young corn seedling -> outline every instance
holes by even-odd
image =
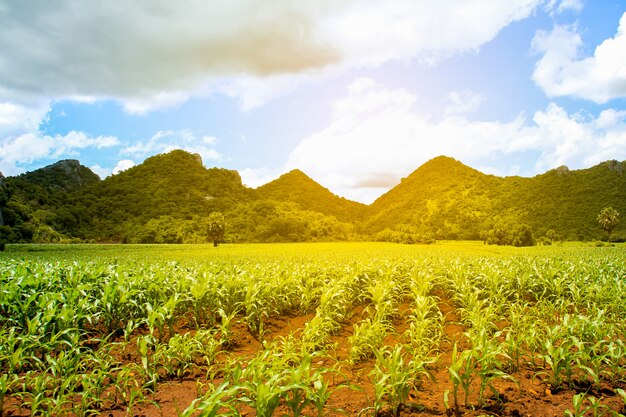
[[[18,375],[14,374],[9,375],[10,374],[5,373],[0,376],[0,417],[3,417],[5,401],[7,400],[9,395],[14,392],[18,389],[19,379]]]
[[[591,414],[594,417],[598,417],[607,414],[620,416],[623,414],[616,413],[607,406],[603,404],[601,404],[599,399],[593,396],[587,395],[584,393],[580,393],[573,396],[572,400],[573,410],[566,409],[564,413],[566,417],[585,417]],[[589,406],[585,406],[585,401],[589,403]]]
[[[191,368],[198,364],[201,358],[210,367],[213,363],[218,350],[220,342],[214,338],[214,331],[204,330],[199,330],[193,335],[190,333],[182,334],[176,334],[168,341],[167,345],[160,346],[155,353],[155,362],[165,370],[167,376],[175,376],[182,380],[183,378]]]
[[[261,364],[251,361],[243,372],[238,363],[235,368],[232,377],[236,387],[243,395],[237,399],[255,409],[257,417],[271,417],[279,405],[284,392],[284,388],[281,382],[282,374],[278,372],[274,369],[268,370],[270,364]]]
[[[175,294],[168,299],[164,304],[156,307],[149,303],[145,305],[147,313],[147,323],[151,336],[155,337],[160,342],[166,339],[166,335],[165,329],[167,324],[168,332],[168,336],[171,337],[174,333],[173,325],[176,318],[175,312],[178,301],[178,294]]]
[[[201,397],[196,399],[183,411],[178,413],[178,417],[189,417],[193,416],[208,417],[216,417],[220,416],[229,417],[241,416],[233,403],[237,392],[236,387],[229,387],[229,382],[225,382],[216,388],[211,385],[208,391]]]
[[[374,357],[374,353],[382,344],[388,330],[388,324],[376,320],[371,318],[367,318],[361,322],[354,325],[354,331],[353,335],[349,337],[348,341],[350,345],[350,361],[354,363]]]
[[[465,395],[465,405],[468,405],[471,384],[474,379],[474,369],[473,352],[470,350],[465,350],[459,354],[457,347],[457,343],[454,343],[451,359],[451,364],[448,368],[450,379],[453,387],[452,394],[454,405],[454,411],[460,414],[459,389],[462,389]],[[447,399],[450,393],[446,391],[444,394],[444,401],[448,403]]]
[[[497,342],[497,334],[491,337],[486,329],[481,329],[478,333],[477,338],[472,340],[473,348],[471,351],[475,369],[475,373],[478,378],[480,383],[478,395],[478,403],[479,407],[485,407],[485,393],[488,388],[494,397],[500,397],[492,382],[497,379],[508,379],[517,382],[514,378],[502,370],[501,358],[510,359],[504,351],[504,347]]]
[[[386,403],[390,404],[393,415],[398,416],[400,412],[400,407],[407,404],[411,390],[416,389],[420,381],[420,377],[429,375],[425,368],[425,363],[418,358],[413,356],[412,352],[405,352],[405,348],[401,345],[397,345],[394,349],[388,347],[374,350],[376,361],[375,366],[370,375],[374,388],[375,394],[374,415],[378,415]],[[413,359],[407,362],[403,356],[413,357]]]
[[[291,412],[291,416],[296,417],[301,416],[304,410],[310,403],[309,388],[312,384],[311,375],[313,373],[312,364],[313,356],[307,355],[301,359],[298,366],[285,370],[285,384],[283,398],[284,403]]]
[[[151,350],[160,348],[153,345],[151,336],[144,336],[137,338],[137,339],[137,349],[141,362],[142,369],[146,379],[146,386],[155,391],[159,377],[155,358],[159,355]]]
[[[576,354],[571,339],[563,339],[558,344],[554,344],[552,340],[548,339],[544,343],[544,348],[543,352],[538,354],[538,356],[549,370],[537,372],[534,376],[545,376],[548,384],[553,391],[557,391],[561,389],[565,383],[571,383],[574,371],[574,367],[576,363]]]
[[[220,308],[218,309],[219,323],[219,341],[221,346],[227,349],[232,346],[232,334],[231,330],[232,322],[238,313],[238,310],[235,309],[228,314],[224,309]]]

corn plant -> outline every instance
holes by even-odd
[[[201,397],[196,399],[184,410],[178,413],[178,417],[189,417],[194,416],[207,417],[230,416],[239,416],[240,414],[233,403],[236,392],[236,388],[230,387],[229,382],[225,382],[217,387],[210,386],[209,390]]]
[[[149,336],[143,336],[136,339],[137,349],[141,362],[141,368],[146,379],[146,386],[154,391],[159,378],[156,359],[159,356],[153,351],[160,348],[154,344],[154,339]]]
[[[371,358],[375,356],[375,351],[382,346],[383,340],[390,328],[389,324],[370,318],[368,318],[354,325],[354,334],[347,339],[350,345],[350,351],[349,353],[350,361],[354,363]]]
[[[497,379],[508,379],[517,382],[514,378],[502,370],[503,368],[502,359],[510,359],[506,354],[503,346],[497,342],[498,333],[493,338],[486,329],[482,329],[475,338],[471,340],[473,347],[471,351],[474,361],[475,373],[479,381],[478,402],[480,407],[485,406],[485,393],[488,388],[493,396],[500,397],[492,382]]]
[[[438,348],[443,332],[443,316],[434,298],[419,294],[415,294],[413,300],[414,306],[409,318],[409,326],[404,334],[413,351],[422,356],[429,356],[434,350]]]
[[[399,415],[400,407],[407,404],[411,390],[417,389],[419,385],[421,377],[430,376],[425,367],[427,363],[415,356],[402,345],[397,345],[393,349],[389,347],[374,350],[376,361],[375,366],[370,375],[375,392],[374,407],[374,415],[378,415],[385,404],[389,404],[394,415]],[[404,356],[412,356],[411,360],[407,361]]]
[[[553,338],[548,338],[544,341],[543,348],[537,355],[543,364],[545,370],[536,373],[536,376],[543,376],[553,391],[559,391],[565,384],[570,384],[573,380],[578,355],[575,349],[575,345],[572,339],[568,337],[562,337],[558,339]]]
[[[454,410],[458,413],[460,409],[460,403],[459,399],[460,389],[462,389],[465,395],[465,405],[467,406],[469,400],[470,388],[472,382],[474,378],[474,364],[472,360],[472,352],[469,350],[465,350],[459,353],[457,348],[457,344],[455,342],[451,356],[451,364],[448,368],[449,375],[452,385],[452,394],[454,405]],[[444,394],[444,401],[448,403],[449,392],[447,390]]]
[[[177,334],[170,338],[167,344],[159,346],[154,355],[155,357],[156,366],[164,369],[167,376],[175,376],[182,380],[189,370],[200,363],[204,363],[209,366],[213,364],[216,355],[219,348],[220,342],[216,339],[213,331],[203,330],[199,330],[194,334],[189,333],[181,334]]]

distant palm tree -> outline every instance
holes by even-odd
[[[606,207],[598,214],[597,218],[598,222],[602,228],[608,232],[608,242],[611,243],[611,234],[613,230],[617,225],[620,221],[619,214],[616,210],[611,207]]]

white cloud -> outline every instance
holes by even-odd
[[[93,137],[81,132],[72,131],[65,135],[44,135],[37,131],[22,134],[18,136],[0,139],[0,166],[4,175],[16,175],[24,172],[23,166],[31,163],[36,160],[57,159],[63,156],[76,155],[78,150],[88,148],[100,149],[114,146],[120,143],[116,137],[106,136]]]
[[[143,142],[139,141],[132,145],[122,148],[120,152],[123,155],[129,155],[138,158],[142,158],[159,153],[165,153],[175,149],[181,149],[190,152],[200,154],[205,165],[209,161],[220,161],[223,157],[214,147],[218,140],[212,136],[207,136],[197,137],[192,131],[186,130],[175,131],[171,130],[165,131],[159,131],[146,141]]]
[[[475,50],[491,40],[510,23],[527,17],[544,0],[514,0],[494,2],[489,0],[444,1],[416,0],[392,0],[384,2],[376,0],[273,0],[270,8],[265,0],[232,0],[224,2],[170,1],[132,2],[113,0],[94,4],[78,0],[32,3],[0,0],[0,51],[0,99],[12,102],[29,102],[40,99],[96,100],[100,98],[113,98],[121,101],[128,112],[137,114],[178,105],[192,96],[223,92],[241,99],[244,109],[257,106],[301,83],[336,75],[358,67],[378,65],[391,60],[420,59],[431,62],[459,52]]]
[[[558,13],[562,13],[566,11],[580,12],[584,7],[584,0],[549,0],[544,7],[547,12],[553,15]]]
[[[582,39],[575,27],[565,26],[557,26],[550,32],[538,32],[533,41],[533,48],[544,55],[537,63],[533,75],[533,80],[549,96],[574,96],[590,100],[599,103],[605,103],[612,99],[626,97],[626,13],[623,14],[615,36],[604,41],[596,47],[593,56],[585,57],[581,56]]]
[[[131,160],[126,159],[124,160],[119,160],[115,167],[111,168],[102,167],[98,164],[88,167],[102,179],[104,179],[111,175],[115,175],[132,167],[136,164]]]
[[[426,0],[421,1],[403,0],[383,2],[371,0],[351,3],[348,7],[339,10],[320,23],[322,36],[341,51],[344,60],[357,65],[378,65],[386,61],[419,57],[431,62],[445,56],[477,48],[493,39],[501,29],[513,22],[527,17],[541,1],[531,0],[523,0],[495,2],[487,0],[474,0],[461,2],[449,0],[435,2]]]
[[[15,136],[30,132],[34,132],[45,119],[49,109],[48,103],[42,103],[32,106],[27,106],[6,102],[0,102],[0,138],[4,137]]]
[[[172,108],[182,104],[189,99],[189,93],[181,92],[161,92],[148,97],[133,97],[124,99],[123,102],[124,108],[127,113],[137,115],[144,115],[152,111]]]
[[[101,178],[99,179],[103,179],[105,178],[111,174],[111,169],[106,168],[99,165],[100,164],[96,164],[89,167],[90,170],[95,173]]]
[[[334,112],[332,121],[329,126],[304,139],[290,155],[286,169],[299,168],[337,194],[368,203],[390,188],[426,161],[438,155],[452,156],[471,166],[485,166],[487,161],[498,160],[502,166],[491,166],[494,173],[533,175],[563,164],[576,168],[586,167],[607,159],[626,159],[626,111],[606,110],[596,117],[568,113],[556,104],[550,104],[545,110],[537,111],[529,121],[522,115],[509,122],[471,120],[460,115],[445,115],[438,119],[432,114],[418,114],[415,109],[416,97],[403,89],[391,90],[368,79],[360,79],[352,84],[346,97],[333,103]],[[510,157],[529,152],[537,153],[535,164],[528,167],[507,166]]]
[[[115,175],[132,167],[136,165],[135,164],[132,160],[124,159],[126,160],[120,160],[117,164],[112,170],[111,175]]]
[[[263,167],[259,168],[248,168],[238,171],[242,179],[242,183],[247,186],[252,188],[256,188],[269,182],[277,178],[286,172],[284,169],[279,170],[271,169],[267,167]]]

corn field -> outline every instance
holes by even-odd
[[[618,416],[626,414],[626,253],[624,247],[600,248],[584,246],[496,248],[469,243],[420,247],[373,243],[335,244],[184,246],[13,246],[0,255],[0,416],[149,416],[307,416],[512,415]],[[164,400],[171,389],[182,393],[174,399]]]

